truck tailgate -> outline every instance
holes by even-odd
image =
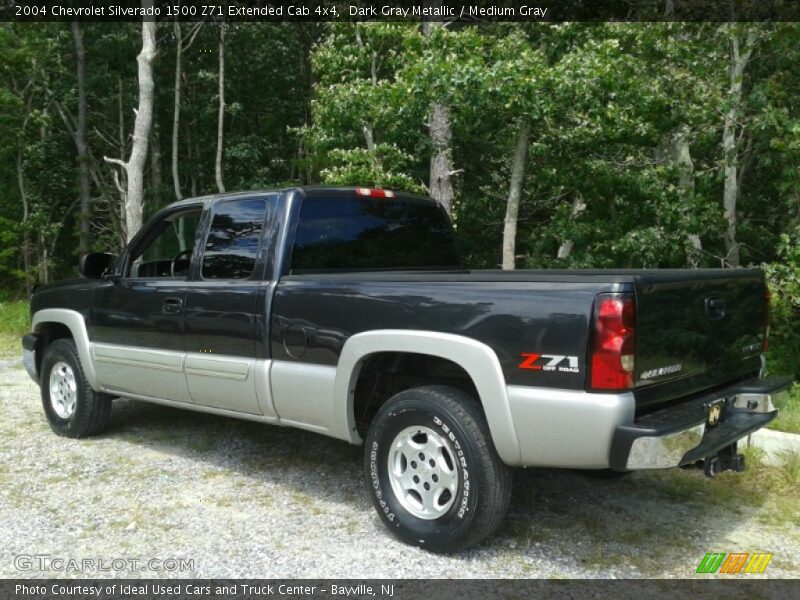
[[[767,320],[767,310],[763,272],[757,269],[727,269],[683,271],[644,272],[634,278],[637,305],[635,391],[638,408],[653,406],[668,400],[720,386],[758,371]]]

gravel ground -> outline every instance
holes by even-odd
[[[16,360],[0,362],[0,577],[84,576],[173,577],[302,577],[349,578],[690,577],[706,552],[766,551],[775,554],[764,576],[797,578],[800,561],[800,512],[796,502],[780,504],[771,494],[759,493],[727,474],[711,482],[695,471],[637,473],[620,480],[597,480],[576,472],[532,469],[517,471],[511,512],[502,530],[483,546],[452,556],[438,556],[397,543],[385,532],[368,499],[361,471],[361,448],[308,433],[123,400],[116,401],[110,429],[101,437],[77,442],[52,434],[41,411],[38,390]],[[42,554],[53,558],[102,560],[110,572],[39,570],[36,559],[28,572],[15,569],[15,556]],[[115,570],[113,559],[194,559],[193,569],[178,573],[138,566]]]

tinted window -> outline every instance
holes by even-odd
[[[266,199],[248,199],[223,202],[217,205],[206,241],[202,267],[202,277],[206,279],[247,279],[253,272],[257,258],[266,209]]]
[[[303,200],[292,256],[292,271],[336,269],[393,269],[458,268],[459,261],[450,224],[443,210],[435,205],[420,201],[376,198],[311,198]]]
[[[188,273],[197,227],[201,213],[201,209],[192,209],[186,212],[170,214],[154,225],[148,232],[143,245],[134,250],[129,275],[133,277],[186,277]]]

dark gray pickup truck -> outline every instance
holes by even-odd
[[[707,474],[745,467],[735,443],[773,419],[790,381],[762,376],[769,323],[767,288],[760,270],[469,271],[463,268],[451,225],[444,211],[432,200],[377,189],[303,188],[189,199],[164,208],[142,229],[120,257],[93,253],[81,259],[82,278],[37,288],[31,300],[33,331],[23,339],[24,363],[41,388],[44,411],[55,433],[75,438],[100,432],[108,421],[113,397],[124,397],[313,431],[365,447],[365,477],[373,502],[384,523],[399,539],[436,551],[451,551],[481,541],[503,521],[510,500],[511,467],[532,466],[601,470],[610,473],[704,464]]]

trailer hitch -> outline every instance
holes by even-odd
[[[715,456],[704,458],[703,465],[705,476],[712,478],[721,473],[728,470],[732,470],[736,472],[743,472],[746,468],[744,455],[737,453],[737,444],[734,443],[724,448]]]

